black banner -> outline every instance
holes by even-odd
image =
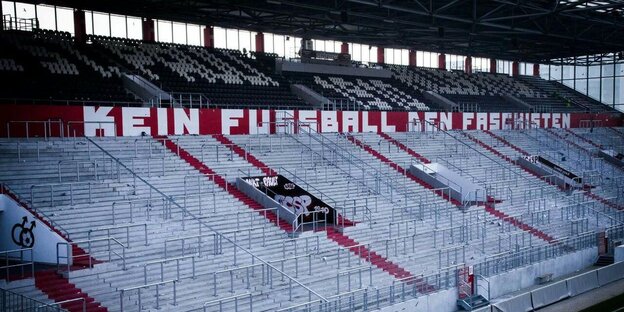
[[[542,164],[548,167],[561,174],[570,179],[579,183],[582,183],[582,179],[573,173],[548,160],[540,156],[537,156],[537,161]]]
[[[288,179],[281,175],[269,176],[245,177],[243,180],[260,190],[291,211],[299,217],[299,222],[311,222],[315,220],[312,212],[317,211],[322,212],[316,214],[316,221],[323,221],[325,218],[323,213],[326,215],[327,224],[333,224],[335,212],[334,208],[328,205],[324,202],[297,185]]]

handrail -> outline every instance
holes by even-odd
[[[111,158],[117,162],[117,163],[150,188],[168,200],[179,209],[198,222],[198,223],[212,231],[233,245],[235,249],[239,248],[244,252],[248,254],[253,258],[265,264],[273,270],[285,276],[300,286],[307,290],[312,294],[326,302],[328,300],[323,296],[289,275],[273,266],[263,259],[252,252],[239,245],[232,240],[224,236],[213,228],[207,223],[198,218],[196,215],[189,211],[184,207],[181,206],[169,196],[166,195],[143,178],[132,171],[111,154],[96,143],[90,138],[86,137],[86,139]]]
[[[424,122],[428,123],[434,127],[439,131],[445,135],[448,136],[467,147],[473,150],[494,163],[504,168],[511,168],[507,165],[481,152],[469,144],[459,139],[453,135],[449,133],[449,131],[443,129],[435,124],[425,120]],[[519,172],[515,170],[508,170],[513,174],[519,177],[524,181],[526,181],[531,186],[534,182]],[[470,138],[474,138],[472,136],[463,132],[461,133]],[[568,198],[561,195],[561,198],[569,199]]]
[[[253,294],[251,293],[245,293],[243,294],[235,295],[223,298],[216,299],[209,301],[205,302],[203,305],[203,311],[206,312],[206,308],[209,306],[216,305],[214,304],[219,304],[221,310],[221,306],[224,301],[233,301],[231,300],[237,301],[239,297],[240,298],[249,296],[249,301],[250,311],[253,311],[252,304],[253,306]]]
[[[11,124],[25,124],[26,139],[30,138],[29,131],[29,124],[43,124],[44,137],[46,141],[51,135],[52,127],[51,129],[52,124],[59,124],[59,136],[63,138],[63,121],[59,119],[60,120],[54,120],[48,119],[50,120],[38,121],[34,120],[18,121],[8,121],[6,124],[7,138],[11,138],[10,134]]]
[[[95,232],[103,231],[107,231],[106,237],[111,237],[110,232],[111,230],[126,229],[126,244],[129,249],[130,247],[130,228],[142,227],[144,231],[145,246],[149,245],[148,244],[147,223],[140,223],[136,224],[133,223],[129,224],[123,224],[100,227],[93,229],[89,229],[87,237],[88,237],[88,240],[91,240],[91,234]]]
[[[71,299],[70,299],[42,305],[36,307],[35,311],[38,311],[43,308],[52,307],[56,306],[60,307],[64,304],[76,302],[80,301],[81,303],[82,301],[82,312],[86,312],[86,307],[87,303],[85,297],[79,297]]]
[[[25,277],[24,267],[30,266],[31,272],[30,276],[34,278],[35,269],[34,268],[34,252],[33,248],[24,248],[22,249],[16,249],[12,250],[0,251],[0,256],[4,253],[4,266],[0,266],[0,270],[6,269],[6,273],[5,277],[7,281],[9,281],[11,268],[21,268],[22,277]],[[18,259],[18,257],[13,257],[9,255],[20,253],[19,254],[19,263],[11,265],[9,263],[9,259]],[[24,254],[29,251],[30,261],[26,261],[27,255]]]
[[[46,214],[41,211],[37,211],[33,204],[31,199],[30,208],[38,214],[45,220],[49,222],[52,227],[58,231],[64,237],[69,240],[70,239],[69,232],[62,227],[58,224]],[[0,183],[0,188],[1,194],[5,194],[7,192],[15,196],[18,200],[21,200],[20,196],[15,192],[5,183]],[[27,203],[22,203],[25,205]],[[23,207],[27,209],[27,207]],[[32,194],[31,197],[32,199]]]
[[[56,245],[56,261],[57,271],[59,271],[61,266],[61,259],[65,259],[67,272],[71,272],[71,263],[75,257],[88,257],[89,267],[93,267],[92,244],[98,242],[107,242],[108,261],[112,261],[112,256],[113,254],[122,260],[122,266],[123,270],[126,270],[126,252],[127,246],[120,242],[115,237],[109,236],[95,239],[90,239],[72,242],[58,242]],[[77,255],[73,255],[73,250],[69,246],[77,246],[84,243],[88,244],[87,250],[85,254]],[[111,249],[111,242],[122,248],[122,253],[121,255]],[[65,255],[61,255],[59,246],[65,246]]]
[[[135,286],[134,287],[124,288],[120,290],[120,309],[122,312],[124,311],[123,304],[123,297],[125,292],[136,290],[138,291],[138,302],[139,310],[143,309],[142,308],[141,299],[141,289],[144,289],[155,286],[157,287],[156,296],[156,300],[157,308],[161,307],[160,306],[160,298],[158,288],[159,290],[159,286],[168,284],[173,282],[173,301],[175,306],[177,303],[177,295],[176,286],[177,280],[169,280],[147,284]]]

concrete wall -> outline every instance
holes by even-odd
[[[53,264],[57,264],[57,243],[68,243],[65,239],[51,229],[39,219],[32,215],[31,213],[8,196],[0,194],[0,206],[4,210],[0,214],[0,251],[17,250],[31,245],[26,243],[26,238],[29,242],[32,240],[33,257],[35,262]],[[24,260],[30,261],[30,252],[25,252]],[[24,228],[28,230],[32,230],[32,236],[21,230]],[[60,264],[67,264],[67,259],[60,259]],[[20,234],[22,234],[22,246],[15,244],[20,241]],[[8,257],[18,257],[20,254],[12,253]],[[59,249],[64,251],[63,246]],[[21,226],[25,220],[24,227]]]
[[[295,221],[296,217],[293,212],[278,203],[269,196],[259,190],[253,186],[249,184],[240,178],[236,178],[236,187],[242,192],[254,200],[259,203],[265,208],[277,208],[279,212],[279,218],[288,222],[292,225]]]
[[[457,311],[456,300],[458,299],[457,294],[457,288],[452,288],[450,289],[441,291],[428,295],[423,296],[387,307],[382,308],[378,311],[385,312],[428,312],[426,311],[435,312],[450,312]]]
[[[520,268],[494,276],[489,277],[491,294],[490,298],[497,298],[512,292],[535,285],[537,277],[545,274],[552,273],[554,278],[575,272],[592,265],[596,261],[597,255],[597,247],[583,250],[560,257],[540,262],[530,266]]]

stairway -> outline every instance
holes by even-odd
[[[567,128],[564,128],[565,131],[569,133],[583,141],[597,148],[601,149],[603,148],[601,145],[597,144],[591,140],[584,137]]]
[[[354,254],[368,261],[373,265],[379,268],[400,280],[405,280],[408,284],[417,283],[416,287],[420,293],[430,293],[436,290],[434,287],[425,283],[425,281],[415,276],[411,273],[373,251],[368,250],[365,246],[362,246],[357,242],[346,235],[332,228],[327,228],[327,237],[337,243],[341,246],[346,247]],[[413,280],[409,278],[413,276]]]
[[[502,143],[510,147],[523,155],[527,156],[531,155],[529,153],[517,146],[511,143],[502,137],[499,136],[495,134],[489,130],[484,130],[483,132],[491,136]]]
[[[258,159],[252,154],[247,152],[242,148],[233,142],[228,138],[221,134],[216,134],[211,136],[221,143],[225,145],[242,158],[260,170],[267,175],[276,175],[279,174],[263,162]],[[346,227],[355,225],[355,222],[354,222],[342,217],[342,215],[338,215],[336,221],[338,225]]]
[[[69,283],[68,279],[58,274],[52,270],[35,272],[35,285],[51,299],[57,302],[62,302],[79,298],[83,298],[85,300],[78,300],[60,304],[61,307],[71,312],[83,312],[83,302],[86,302],[86,311],[93,312],[108,312],[107,308],[102,306],[91,297],[73,284]]]
[[[425,157],[416,152],[402,143],[389,136],[389,135],[383,132],[379,132],[379,136],[392,143],[398,147],[423,163],[427,164],[431,163],[431,161]]]
[[[498,218],[513,225],[514,226],[535,236],[547,242],[552,243],[555,239],[551,236],[538,229],[535,228],[513,217],[511,217],[505,213],[501,211],[496,209],[493,202],[487,201],[485,204],[485,211]]]
[[[533,235],[550,243],[554,241],[554,238],[540,230],[537,229],[512,217],[509,216],[503,212],[496,209],[495,206],[495,201],[489,198],[485,204],[485,210],[492,215],[519,228],[532,234]],[[463,135],[487,150],[507,161],[515,165],[515,162],[511,158],[503,154],[497,150],[478,139],[469,134],[465,132],[462,132]],[[530,173],[530,171],[526,171]]]
[[[614,256],[610,255],[600,255],[594,265],[597,266],[605,266],[610,265],[614,263]]]
[[[67,242],[71,243],[72,252],[73,262],[72,269],[90,268],[97,264],[102,262],[89,256],[84,249],[75,244],[73,244],[69,238],[59,230],[53,226],[50,222],[42,217],[42,216],[31,209],[29,207],[25,202],[21,201],[19,197],[7,188],[4,184],[0,184],[0,193],[8,196],[38,219],[38,220],[44,224],[50,229],[60,236],[64,238]]]
[[[248,153],[242,148],[234,143],[222,134],[216,134],[211,136],[229,148],[238,155],[242,158],[246,160],[267,175],[277,175],[277,172],[276,172],[254,156],[252,154]]]
[[[404,175],[427,189],[434,190],[434,187],[422,180],[412,174],[408,171],[377,151],[372,148],[353,136],[347,135],[347,139],[354,144],[359,147],[363,149],[381,161],[387,164],[398,172]],[[440,197],[458,207],[462,206],[462,203],[457,200],[450,197],[450,195],[444,193],[440,190],[435,190],[434,193]]]
[[[215,182],[220,187],[236,198],[236,199],[250,207],[251,209],[258,210],[265,209],[260,204],[228,183],[224,178],[217,174],[211,169],[184,149],[165,136],[154,136],[155,139],[162,144],[172,152],[178,154],[178,156],[201,173],[207,176]],[[288,233],[292,233],[292,225],[282,219],[278,220],[277,215],[271,211],[258,211],[258,213],[266,217],[270,222],[275,224]]]
[[[489,301],[484,297],[481,295],[476,294],[478,295],[473,295],[465,298],[459,299],[457,301],[457,306],[466,311],[471,311],[489,305]]]

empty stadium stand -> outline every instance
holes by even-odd
[[[93,53],[87,53],[89,47],[81,47],[73,43],[73,38],[67,33],[38,30],[34,32],[8,31],[0,33],[0,40],[3,47],[0,56],[3,60],[0,64],[3,83],[0,87],[0,91],[5,101],[29,103],[36,102],[47,103],[64,103],[77,105],[114,103],[119,104],[139,104],[134,96],[128,93],[121,84],[119,68],[109,63],[103,62],[101,58],[92,58]]]
[[[519,79],[529,85],[545,94],[549,95],[549,97],[556,100],[551,102],[551,107],[555,102],[559,104],[553,107],[560,110],[577,110],[595,112],[613,111],[609,107],[599,102],[568,87],[561,83],[545,80],[538,77],[526,76],[521,76]],[[542,103],[534,103],[538,105]]]
[[[289,84],[279,75],[257,70],[260,63],[237,50],[213,49],[182,45],[176,45],[160,43],[148,43],[132,40],[95,36],[91,36],[94,45],[105,51],[118,62],[131,71],[137,72],[168,92],[175,93],[194,93],[203,94],[210,100],[210,104],[216,106],[238,108],[244,107],[259,108],[275,107],[294,108],[306,107],[305,103],[290,93]]]
[[[298,83],[306,85],[327,98],[346,99],[351,102],[355,103],[355,109],[360,110],[401,110],[426,111],[431,108],[423,102],[421,97],[417,97],[408,89],[396,84],[392,79],[359,77],[355,76],[297,73],[287,73],[287,77],[294,83]]]

